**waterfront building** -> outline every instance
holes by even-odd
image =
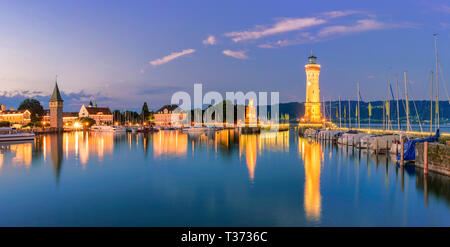
[[[100,107],[94,106],[90,103],[89,106],[82,105],[78,115],[80,118],[83,117],[87,117],[95,120],[97,125],[108,125],[113,123],[113,115],[111,111],[108,107]]]
[[[71,125],[73,123],[78,119],[78,116],[79,112],[63,112],[63,126]],[[44,110],[44,115],[42,121],[42,123],[45,127],[45,125],[50,124],[50,110],[48,109],[46,110]]]
[[[319,83],[320,65],[316,61],[317,57],[312,55],[308,58],[309,62],[305,65],[306,77],[307,77],[306,82],[306,100],[304,104],[305,106],[305,111],[303,119],[302,117],[302,122],[313,123],[320,123],[322,120],[321,108]]]
[[[31,112],[28,110],[16,110],[10,109],[12,110],[6,110],[6,108],[3,104],[0,110],[0,121],[10,122],[12,124],[24,125],[29,123],[31,120]]]
[[[250,98],[249,101],[248,106],[245,108],[246,112],[245,116],[246,116],[245,120],[246,126],[251,127],[256,127],[257,125],[257,120],[256,107],[254,106],[254,102],[252,98]]]
[[[63,100],[60,93],[57,82],[55,82],[55,86],[52,95],[51,99],[49,100],[50,116],[50,127],[57,130],[61,130],[63,127]]]
[[[186,119],[186,115],[185,111],[179,112],[174,111],[179,107],[176,105],[170,104],[172,105],[166,105],[161,108],[154,114],[155,124],[159,126],[180,126],[182,125],[182,121]]]

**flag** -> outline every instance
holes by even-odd
[[[339,116],[338,115],[338,111],[336,109],[336,120]]]
[[[436,101],[435,105],[436,103],[435,112],[437,114],[439,114],[439,108],[438,104],[438,100],[436,97]]]
[[[368,109],[369,113],[369,117],[372,116],[372,107],[370,102],[369,101]]]
[[[386,114],[388,117],[390,112],[389,107],[389,101],[386,101]]]
[[[344,108],[344,118],[346,118],[346,108]]]
[[[358,117],[358,108],[356,108],[355,113],[355,117]]]

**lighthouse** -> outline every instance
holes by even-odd
[[[305,106],[305,111],[303,121],[309,123],[319,123],[322,121],[320,96],[319,79],[320,69],[320,65],[316,63],[317,57],[311,55],[308,59],[308,64],[305,65],[306,79],[306,98],[304,106]]]

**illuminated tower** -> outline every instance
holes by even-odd
[[[56,81],[55,83],[55,87],[51,98],[49,102],[50,114],[50,128],[58,130],[62,130],[63,126],[63,101]]]
[[[306,77],[307,77],[306,84],[306,94],[305,109],[304,122],[321,122],[322,118],[321,112],[320,110],[321,106],[320,99],[319,76],[320,72],[320,65],[316,63],[316,57],[312,55],[309,58],[309,63],[305,65]]]

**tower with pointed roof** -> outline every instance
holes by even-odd
[[[53,129],[58,130],[62,130],[63,128],[63,100],[60,93],[58,86],[57,81],[55,81],[55,85],[50,101],[49,99],[50,117],[50,127]]]

